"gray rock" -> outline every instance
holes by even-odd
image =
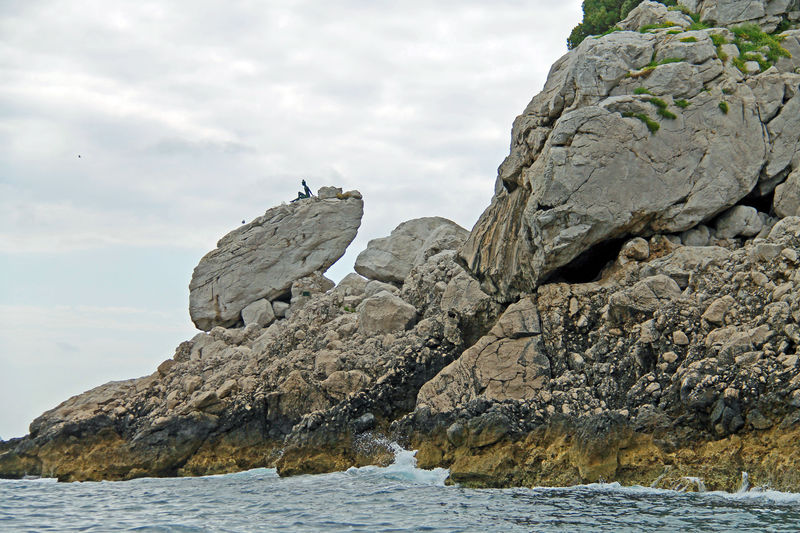
[[[744,64],[744,69],[746,73],[751,75],[758,74],[761,70],[760,64],[756,61],[746,61]]]
[[[391,284],[375,280],[371,280],[365,284],[364,290],[364,294],[368,297],[374,296],[380,292],[385,291],[394,294],[400,290],[397,287]]]
[[[336,291],[342,293],[346,296],[353,295],[359,295],[364,293],[368,280],[355,273],[350,273],[343,278],[336,287]]]
[[[773,205],[775,212],[779,217],[783,217],[800,215],[800,168],[793,171],[786,180],[786,181],[776,187]]]
[[[707,246],[711,237],[711,231],[706,225],[701,224],[693,228],[686,231],[681,234],[682,243],[687,246]]]
[[[728,311],[735,302],[732,297],[728,296],[717,299],[710,304],[703,314],[702,318],[713,324],[720,325],[724,323],[724,318]]]
[[[190,316],[197,327],[206,331],[217,325],[230,326],[238,322],[243,308],[259,299],[273,300],[288,293],[293,282],[316,271],[323,272],[342,256],[357,232],[363,212],[363,201],[353,196],[343,195],[343,199],[324,199],[314,198],[270,209],[261,217],[231,232],[219,241],[217,248],[202,258],[194,271],[190,285]]]
[[[468,232],[453,222],[440,217],[426,217],[401,223],[391,232],[390,236],[369,241],[366,249],[358,255],[355,264],[355,271],[369,279],[393,283],[402,283],[413,267],[423,263],[431,256],[447,249],[453,250],[458,248],[467,237]]]
[[[328,187],[323,187],[318,190],[318,197],[321,199],[334,199],[338,197],[338,196],[342,194],[342,189],[337,187],[327,186]]]
[[[739,205],[732,208],[721,215],[717,221],[716,226],[716,237],[720,239],[725,239],[737,237],[752,237],[759,233],[762,229],[763,223],[755,208],[748,206]]]
[[[522,175],[527,184],[500,191],[479,220],[459,254],[466,266],[482,281],[484,290],[507,300],[532,290],[540,280],[596,244],[620,236],[650,232],[674,233],[689,229],[747,195],[757,182],[766,153],[766,140],[753,98],[726,96],[733,111],[726,114],[719,112],[719,97],[703,92],[693,100],[688,111],[673,121],[663,121],[657,135],[652,135],[641,120],[623,117],[623,113],[653,113],[653,106],[636,97],[612,97],[599,104],[570,111],[558,120],[540,155]]]
[[[665,5],[659,2],[648,0],[644,0],[635,8],[631,11],[625,19],[616,25],[624,30],[638,31],[645,25],[661,24],[666,22],[670,22],[680,27],[687,27],[692,24],[691,18],[679,11],[669,11]]]
[[[285,302],[279,301],[273,301],[272,304],[274,313],[276,318],[284,318],[287,312],[290,307],[290,304]]]
[[[312,274],[299,279],[293,282],[291,288],[291,313],[295,312],[300,309],[315,295],[324,293],[336,286],[334,282],[317,271]]]
[[[797,93],[783,106],[780,113],[767,125],[772,145],[768,158],[768,164],[765,170],[766,176],[771,177],[777,175],[789,167],[794,161],[794,169],[798,168],[800,148],[800,93]]]
[[[381,333],[388,333],[405,330],[412,326],[416,320],[417,310],[412,306],[393,294],[383,291],[364,300],[359,311],[359,332],[365,335],[375,335]]]
[[[644,315],[648,315],[665,305],[669,305],[670,301],[680,296],[681,290],[677,283],[670,277],[662,274],[647,278],[636,283],[631,287],[613,294],[609,299],[608,317],[617,323],[637,319]]]
[[[266,327],[275,320],[275,314],[271,303],[265,299],[260,299],[245,307],[241,313],[242,319],[245,325],[255,324],[261,327]]]
[[[649,244],[646,240],[640,237],[637,237],[626,242],[620,250],[620,262],[623,263],[629,260],[642,261],[648,259],[650,252]]]

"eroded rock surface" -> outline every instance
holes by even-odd
[[[230,327],[241,323],[241,310],[261,298],[270,301],[288,294],[294,281],[317,272],[322,273],[344,254],[347,247],[355,237],[363,215],[363,203],[360,193],[355,191],[323,199],[315,197],[272,208],[259,218],[229,233],[218,242],[217,248],[204,256],[195,268],[190,285],[190,313],[192,320],[199,329],[207,331],[216,326]]]
[[[643,2],[619,26],[628,29],[597,38],[588,38],[554,64],[544,88],[513,123],[511,152],[499,169],[495,196],[460,252],[460,259],[481,282],[485,291],[504,301],[512,301],[535,290],[540,283],[609,242],[631,236],[684,232],[712,218],[754,192],[767,196],[795,167],[800,129],[797,125],[800,77],[795,71],[799,58],[786,58],[765,72],[745,76],[721,50],[723,43],[733,43],[733,33],[725,27],[683,32],[689,18],[654,2]],[[671,26],[640,32],[645,23]],[[784,41],[793,42],[795,32],[787,32]]]

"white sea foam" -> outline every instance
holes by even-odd
[[[394,454],[394,462],[386,467],[369,466],[361,467],[353,467],[347,470],[347,474],[353,476],[377,476],[390,479],[425,485],[444,486],[445,481],[449,475],[449,469],[437,468],[431,470],[417,469],[416,450],[406,450],[394,442],[388,442],[388,447]]]
[[[596,483],[566,487],[536,487],[530,490],[537,492],[562,491],[586,491],[616,493],[628,495],[645,495],[662,496],[679,495],[683,497],[718,498],[735,501],[772,503],[784,505],[788,504],[800,505],[800,493],[784,492],[758,487],[753,487],[748,490],[734,492],[716,491],[686,492],[667,489],[637,486],[623,486],[616,482],[610,483]],[[692,480],[702,482],[700,478],[691,478]],[[744,480],[748,476],[743,476]]]

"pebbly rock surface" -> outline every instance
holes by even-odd
[[[190,315],[197,328],[206,331],[216,326],[231,327],[243,322],[242,309],[263,298],[269,302],[288,296],[294,281],[317,272],[322,273],[341,257],[356,235],[363,213],[361,194],[356,191],[335,195],[327,187],[321,195],[272,208],[259,218],[229,233],[217,243],[217,248],[204,256],[195,268],[190,285]]]
[[[603,479],[675,489],[685,476],[702,476],[707,486],[735,492],[744,470],[764,485],[796,491],[799,482],[796,439],[800,434],[800,270],[800,217],[788,217],[775,224],[765,238],[725,242],[726,246],[683,247],[657,235],[650,243],[651,253],[632,262],[621,255],[599,281],[581,284],[549,283],[506,309],[490,332],[420,389],[415,412],[394,425],[397,433],[410,435],[422,467],[448,466],[454,482],[477,485],[588,483]]]
[[[769,196],[796,166],[800,134],[799,54],[791,57],[787,48],[774,65],[762,58],[766,71],[743,74],[733,62],[749,58],[736,46],[745,44],[731,29],[719,27],[688,32],[692,19],[655,2],[644,1],[619,25],[632,31],[618,31],[599,38],[588,38],[553,65],[543,91],[534,98],[513,125],[511,151],[499,169],[495,195],[460,251],[460,260],[481,282],[484,290],[507,303],[535,290],[540,283],[557,278],[566,270],[580,270],[601,248],[631,236],[683,232],[707,222],[747,197],[769,200]],[[792,30],[783,34],[781,44],[793,48],[800,31]],[[644,23],[667,26],[648,30]]]
[[[371,240],[366,249],[358,255],[355,264],[355,271],[368,279],[401,284],[414,266],[424,263],[429,257],[441,251],[456,248],[466,240],[468,231],[451,221],[440,217],[425,217],[404,222],[397,226],[388,237]]]

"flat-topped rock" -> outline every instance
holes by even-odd
[[[190,315],[197,328],[207,331],[216,326],[230,327],[241,322],[241,310],[261,298],[271,301],[281,296],[287,296],[294,281],[316,272],[324,272],[343,255],[347,247],[355,237],[363,214],[363,203],[360,193],[354,191],[331,197],[305,199],[270,209],[262,216],[228,234],[219,241],[216,249],[206,254],[195,268],[190,285]]]

